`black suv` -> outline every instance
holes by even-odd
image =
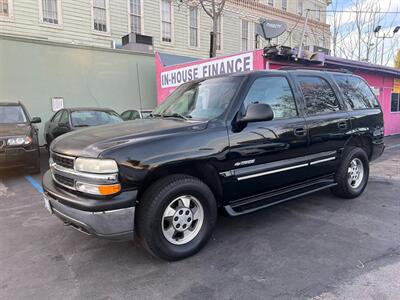
[[[38,128],[33,124],[42,122],[38,116],[31,119],[25,107],[19,102],[6,102],[0,103],[0,170],[8,168],[24,168],[30,173],[40,173],[40,155],[38,137]]]
[[[168,260],[176,260],[192,255],[201,249],[210,237],[217,218],[217,208],[223,209],[231,216],[247,213],[330,187],[335,195],[347,199],[359,196],[368,184],[369,162],[382,154],[384,148],[383,137],[383,114],[374,94],[364,80],[351,74],[327,71],[286,70],[282,71],[260,71],[199,80],[182,85],[153,111],[151,118],[114,125],[102,126],[68,134],[54,141],[51,146],[50,170],[43,177],[45,206],[66,223],[85,233],[112,239],[133,239],[134,234],[152,254]]]

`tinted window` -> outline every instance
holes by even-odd
[[[270,105],[274,113],[274,119],[279,118],[286,118],[293,117],[297,116],[297,112],[294,98],[290,87],[286,78],[282,77],[261,77],[263,78],[256,79],[252,85],[245,99],[244,103],[246,108],[249,104],[254,103],[262,103]]]
[[[140,118],[140,115],[138,111],[134,110],[133,112],[132,110],[132,118],[133,120],[136,119]]]
[[[5,106],[0,106],[0,123],[25,123],[27,122],[27,118],[24,111],[21,106],[15,106],[7,105]]]
[[[334,112],[339,110],[339,105],[335,94],[333,90],[327,81],[322,78],[318,77],[308,76],[300,76],[299,79],[300,86],[303,94],[306,105],[307,113],[308,115],[312,115],[328,113]]]
[[[400,93],[392,93],[391,98],[391,112],[399,112],[400,110]]]
[[[63,110],[61,110],[57,112],[53,117],[51,121],[57,123],[58,123],[63,112]]]
[[[120,116],[116,113],[112,111],[75,111],[71,113],[71,117],[73,126],[78,127],[94,126],[108,124],[119,123],[123,121]]]
[[[64,124],[68,124],[69,122],[69,115],[68,111],[64,111],[63,114],[62,114],[59,122]]]
[[[121,114],[121,118],[124,120],[128,120],[130,119],[131,111],[126,111]]]
[[[341,89],[344,95],[345,100],[349,107],[353,109],[362,109],[375,107],[379,107],[375,96],[367,84],[361,79],[357,77],[348,76],[340,75],[335,75],[334,77],[336,81]]]

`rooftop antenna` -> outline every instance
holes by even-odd
[[[308,20],[310,9],[306,9],[306,13],[305,20],[301,37],[300,42],[300,43],[297,55],[296,55],[295,60],[296,62],[299,58],[299,54],[300,56],[302,52],[302,47],[304,38],[307,25],[308,21]]]

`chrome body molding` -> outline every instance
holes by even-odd
[[[239,181],[256,177],[267,175],[290,170],[305,167],[310,165],[307,163],[303,164],[282,168],[264,172],[258,173],[240,177],[237,178]]]
[[[310,165],[313,165],[329,161],[334,160],[337,158],[335,157],[330,157],[328,158],[317,160],[310,162]]]

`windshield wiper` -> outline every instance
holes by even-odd
[[[170,115],[164,114],[161,116],[167,118],[171,117],[180,118],[186,120],[190,119],[191,118],[193,117],[189,115],[187,115],[185,116],[181,114],[177,113],[172,113],[174,114],[168,114]]]
[[[156,114],[150,113],[149,115],[151,118],[156,117],[162,117],[162,115],[160,114]]]
[[[87,127],[91,126],[86,124],[83,124],[79,125],[74,125],[74,127]]]

